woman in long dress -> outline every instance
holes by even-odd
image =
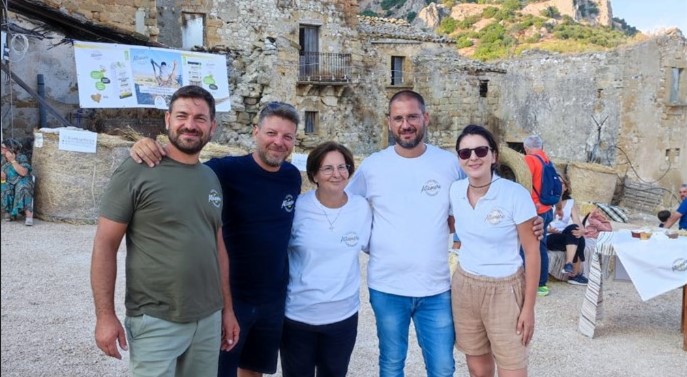
[[[33,212],[34,182],[31,174],[32,170],[31,166],[27,157],[22,151],[22,146],[20,142],[14,139],[8,139],[2,142],[2,154],[3,158],[2,173],[2,207],[4,212],[5,220],[10,221],[15,221],[22,213],[25,217],[25,225],[29,226],[33,225]]]

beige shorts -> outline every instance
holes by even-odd
[[[456,348],[467,355],[478,356],[493,353],[497,367],[508,370],[516,370],[526,368],[528,362],[527,347],[522,344],[522,337],[516,333],[517,322],[524,300],[524,292],[525,286],[524,271],[521,267],[514,275],[501,278],[493,278],[475,275],[466,272],[458,266],[452,281],[452,308],[456,338]]]

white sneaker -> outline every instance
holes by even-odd
[[[28,226],[32,226],[33,224],[33,219],[31,218],[26,218],[25,221],[25,225]]]

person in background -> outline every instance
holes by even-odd
[[[451,209],[455,219],[455,229],[462,243],[459,255],[459,263],[451,283],[451,297],[457,349],[465,354],[470,376],[494,376],[497,368],[499,376],[527,376],[527,348],[533,336],[535,325],[535,307],[539,276],[539,247],[537,238],[532,229],[537,213],[528,191],[521,185],[500,177],[495,173],[499,156],[498,144],[492,134],[483,126],[467,125],[457,139],[456,148],[462,170],[467,174],[468,179],[454,182],[450,188]],[[525,254],[524,263],[520,253],[521,245]]]
[[[3,180],[1,199],[2,197],[2,208],[4,212],[4,219],[7,221],[13,221],[23,214],[25,218],[25,226],[33,226],[34,181],[32,174],[32,167],[27,157],[22,151],[22,145],[17,139],[9,138],[2,142],[1,148],[3,159],[3,163],[1,168],[2,182]]]
[[[583,274],[581,267],[581,262],[585,261],[584,249],[586,245],[584,235],[585,230],[579,216],[579,210],[571,196],[571,191],[569,182],[566,177],[559,175],[562,183],[563,193],[561,198],[562,216],[554,215],[554,219],[549,226],[547,240],[547,246],[548,250],[565,252],[565,263],[561,272],[568,276],[568,283],[576,285],[586,285],[589,281]]]
[[[306,165],[308,179],[318,187],[303,194],[297,200],[294,221],[288,249],[289,259],[289,283],[287,288],[286,315],[280,350],[283,377],[320,376],[345,377],[357,335],[358,313],[360,306],[360,276],[359,253],[367,249],[371,229],[372,215],[367,201],[361,196],[346,193],[344,189],[355,169],[353,156],[346,147],[335,142],[325,142],[314,148],[309,154]]]
[[[664,228],[670,228],[674,224],[679,221],[678,226],[680,230],[687,230],[687,183],[683,183],[680,188],[679,191],[681,202],[676,210],[675,210],[664,224]]]
[[[286,160],[293,150],[300,115],[292,105],[281,102],[269,102],[260,111],[257,124],[252,128],[256,148],[245,156],[229,156],[209,160],[205,163],[215,172],[222,186],[222,192],[225,199],[222,215],[224,240],[231,260],[230,269],[230,282],[235,313],[241,329],[241,336],[235,348],[228,352],[222,351],[219,358],[218,377],[252,377],[275,373],[277,369],[278,354],[283,326],[287,284],[289,271],[288,267],[287,246],[290,239],[296,201],[301,189],[301,175],[297,168]],[[152,139],[144,138],[133,145],[130,154],[136,162],[156,166],[165,150]]]
[[[93,248],[91,267],[91,280],[96,316],[95,340],[97,345],[106,355],[121,359],[119,348],[127,349],[127,336],[130,349],[130,369],[133,376],[161,376],[214,377],[220,349],[229,350],[237,344],[239,329],[233,310],[228,276],[229,263],[221,232],[222,197],[220,183],[211,169],[199,162],[199,154],[216,129],[214,99],[210,93],[198,86],[184,86],[173,94],[165,119],[170,142],[166,147],[166,156],[156,169],[148,169],[127,158],[115,171],[103,196]],[[126,234],[126,334],[115,312],[114,299],[118,248]]]
[[[542,139],[536,135],[526,137],[523,143],[526,154],[524,159],[532,175],[532,183],[533,189],[531,193],[531,197],[537,210],[537,214],[544,220],[544,233],[540,243],[540,272],[539,285],[537,291],[537,296],[546,296],[551,292],[547,286],[548,276],[549,260],[546,245],[548,228],[550,223],[553,219],[553,215],[551,211],[551,206],[542,204],[537,193],[541,191],[541,187],[543,164],[535,155],[539,156],[546,164],[550,161],[546,153],[544,152]]]
[[[453,355],[454,334],[450,300],[450,280],[448,260],[449,214],[448,188],[452,182],[465,176],[455,162],[454,154],[424,142],[430,119],[422,95],[410,90],[402,90],[393,95],[389,102],[387,119],[389,132],[395,140],[395,144],[366,158],[349,183],[347,192],[365,197],[372,207],[373,224],[369,250],[368,281],[370,300],[376,320],[379,343],[379,377],[402,377],[408,348],[409,324],[413,321],[423,356],[428,377],[453,377],[455,366]]]
[[[455,338],[451,309],[450,274],[447,249],[453,218],[449,216],[449,186],[455,181],[465,177],[453,154],[425,142],[425,136],[431,120],[424,99],[419,93],[409,90],[401,90],[392,96],[388,105],[387,127],[396,144],[366,158],[349,183],[347,192],[365,197],[372,207],[373,219],[368,267],[368,284],[371,305],[375,315],[379,345],[379,377],[402,377],[408,348],[409,325],[412,319],[429,377],[453,376],[455,369],[453,350]],[[541,220],[534,225],[535,232],[541,232]]]
[[[672,213],[668,210],[662,210],[657,213],[657,216],[660,222],[659,225],[659,227],[663,228],[665,226],[665,222],[670,218],[671,214]]]

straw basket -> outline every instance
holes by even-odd
[[[499,146],[499,163],[501,166],[499,173],[502,177],[513,180],[519,183],[531,192],[532,190],[532,177],[529,169],[524,160],[524,156],[516,151],[508,147],[504,143]]]

